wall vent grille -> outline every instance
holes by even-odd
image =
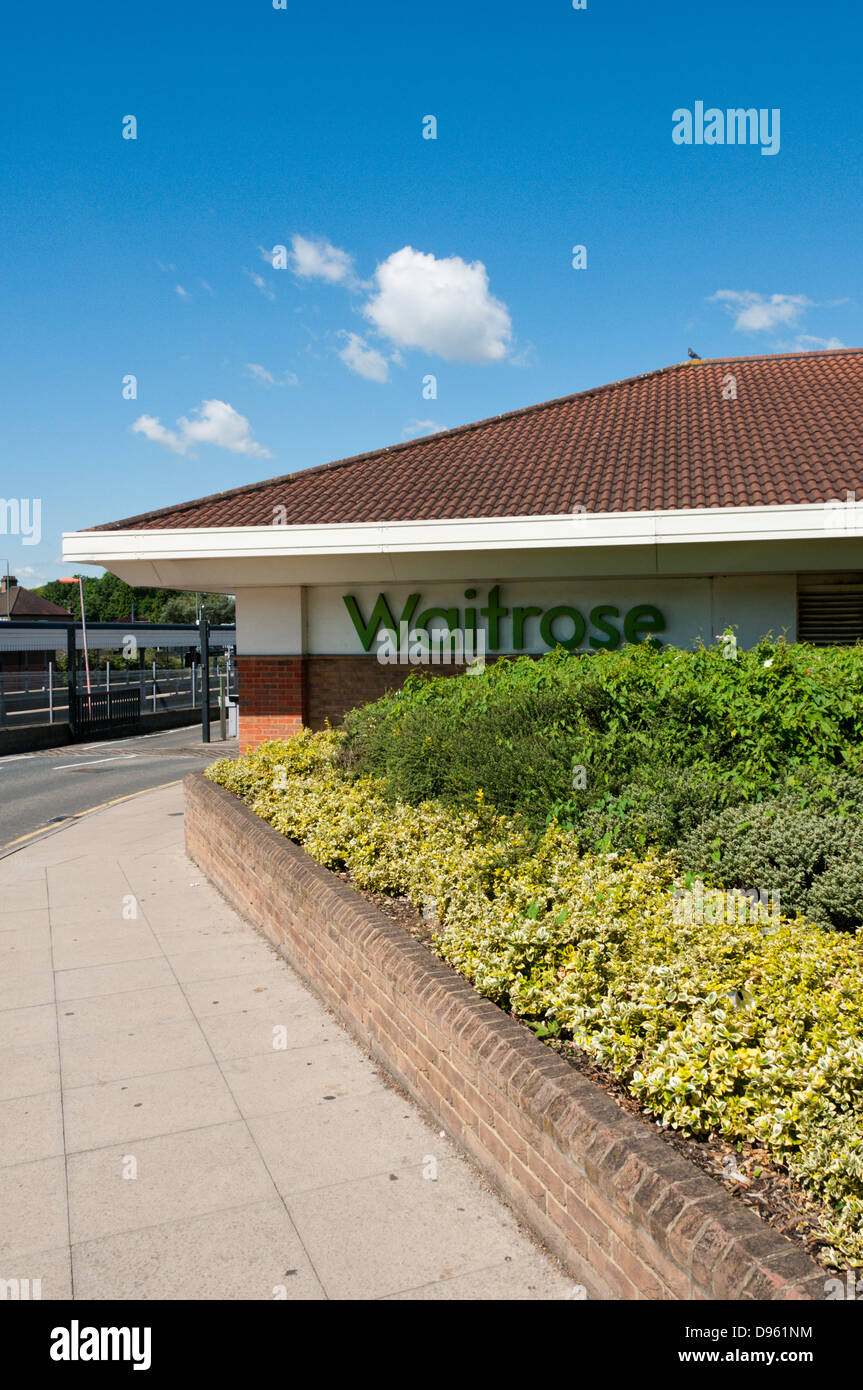
[[[808,585],[800,588],[798,594],[798,640],[818,646],[840,645],[845,646],[863,642],[863,583],[836,585]]]

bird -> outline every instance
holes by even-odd
[[[702,360],[700,354],[696,353],[690,346],[688,349],[688,355],[690,359],[695,360]]]

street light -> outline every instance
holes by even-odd
[[[84,652],[88,700],[91,694],[91,689],[86,628],[83,588],[82,576],[77,577],[69,578],[62,578],[58,581],[63,584],[78,584],[79,588],[81,613],[83,646]]]

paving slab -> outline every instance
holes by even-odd
[[[46,1043],[28,1043],[0,1049],[0,1101],[60,1089],[60,1069],[57,1042]]]
[[[457,1149],[397,1090],[268,942],[239,918],[184,854],[182,787],[171,786],[110,806],[0,860],[0,1278],[40,1279],[43,1299],[532,1300],[572,1298],[573,1282],[525,1231]]]
[[[43,907],[14,910],[6,910],[5,900],[0,899],[0,935],[6,932],[41,924],[48,927],[50,923],[49,912],[47,906]]]
[[[11,1009],[17,1010],[53,1002],[55,998],[55,975],[52,969],[44,968],[22,974],[18,972],[0,975],[0,1011]]]
[[[125,1080],[73,1088],[64,1093],[64,1120],[67,1152],[85,1151],[122,1143],[128,1146],[132,1141],[211,1126],[239,1119],[239,1111],[218,1066],[210,1063],[202,1066],[162,1071]]]
[[[324,1300],[326,1296],[284,1204],[277,1199],[155,1226],[127,1234],[81,1243],[73,1248],[76,1297],[94,1299],[266,1300],[281,1299],[287,1301]],[[195,1251],[195,1262],[189,1261],[189,1250]]]
[[[63,1117],[59,1087],[39,1094],[18,1097],[0,1102],[0,1168],[31,1162],[64,1154]]]
[[[57,1034],[56,1011],[53,1003],[0,1010],[0,1048],[11,1047],[17,1045],[55,1043]]]
[[[77,1038],[85,1034],[95,1033],[124,1025],[130,1028],[176,1021],[183,1019],[192,1020],[193,1014],[189,1002],[178,983],[173,982],[166,985],[126,991],[114,994],[101,994],[63,1001],[57,1008],[57,1030],[61,1040]],[[0,1029],[4,1016],[0,1013]]]
[[[70,1155],[66,1163],[71,1243],[156,1225],[234,1206],[241,1199],[248,1202],[277,1196],[271,1177],[244,1123],[239,1121],[172,1133]]]
[[[69,1236],[66,1194],[65,1161],[62,1155],[0,1168],[0,1265],[13,1271],[0,1277],[32,1277],[21,1269],[21,1258],[48,1248],[55,1249],[69,1243]]]

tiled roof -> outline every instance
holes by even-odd
[[[863,491],[863,348],[689,362],[384,449],[112,523],[95,529],[172,529],[273,524],[274,517],[289,525],[554,515],[576,511],[609,512],[816,503]]]
[[[9,591],[10,616],[14,620],[46,618],[57,618],[68,620],[71,615],[70,610],[63,608],[56,604],[17,584],[11,584]],[[5,615],[7,596],[4,588],[0,593],[0,614]]]

